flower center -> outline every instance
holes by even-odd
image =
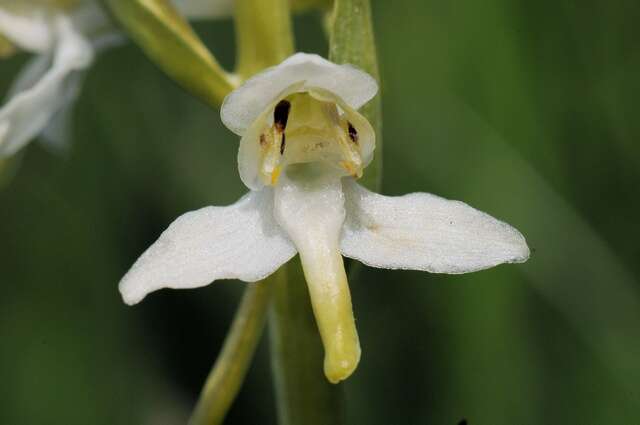
[[[272,116],[267,118],[258,140],[261,149],[260,166],[260,177],[266,185],[275,185],[282,170],[289,165],[322,162],[344,174],[358,178],[362,176],[363,163],[359,141],[358,128],[347,118],[347,113],[334,102],[319,94],[310,92],[292,94],[279,101],[274,108]]]

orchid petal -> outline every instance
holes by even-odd
[[[13,154],[27,143],[44,129],[51,119],[68,101],[70,97],[65,96],[65,92],[69,87],[73,88],[73,84],[69,85],[75,72],[87,68],[93,59],[93,49],[87,40],[75,30],[67,18],[60,16],[55,19],[57,42],[50,69],[47,66],[50,60],[45,56],[38,57],[28,66],[25,72],[17,81],[11,91],[12,95],[9,100],[0,111],[0,125],[7,129],[0,141],[0,156],[9,156]]]
[[[295,255],[295,248],[279,228],[273,217],[273,190],[267,189],[259,192],[250,192],[234,204],[226,207],[208,207],[187,213],[176,219],[160,237],[136,262],[120,282],[119,288],[125,302],[130,305],[138,303],[148,294],[162,288],[180,289],[201,287],[219,279],[238,279],[248,282],[258,281],[268,276]]]
[[[41,140],[46,146],[51,148],[57,152],[64,152],[69,149],[72,131],[74,105],[80,94],[82,86],[85,76],[85,72],[78,72],[70,76],[61,95],[59,110],[53,115],[41,133]]]
[[[353,109],[358,109],[372,98],[376,94],[378,87],[375,79],[366,73],[349,65],[338,65],[328,61],[318,55],[301,53],[297,53],[276,66],[268,69],[247,80],[244,84],[226,97],[221,108],[221,117],[223,122],[229,129],[241,136],[269,106],[276,100],[278,96],[292,86],[298,85],[298,91],[306,91],[313,88],[319,88],[332,93],[340,98]]]
[[[241,180],[250,190],[260,190],[264,185],[259,177],[259,172],[262,153],[261,140],[261,136],[267,124],[271,125],[273,121],[274,102],[263,112],[247,130],[241,138],[238,153],[238,169]]]
[[[262,149],[260,145],[260,137],[265,128],[263,127],[273,125],[274,115],[274,109],[277,103],[277,99],[269,105],[251,125],[242,136],[240,141],[238,155],[238,169],[241,180],[250,190],[259,190],[265,186],[259,178],[259,172]],[[297,91],[297,85],[289,88],[278,96],[278,99]]]
[[[309,290],[313,309],[325,350],[324,371],[329,381],[335,383],[347,378],[356,368],[360,358],[360,347],[353,314],[350,294],[342,257],[339,251],[339,235],[345,217],[344,200],[340,178],[323,170],[314,178],[308,178],[288,175],[302,169],[311,169],[310,165],[288,167],[275,189],[275,217],[282,228],[286,231],[298,250]]]
[[[41,53],[50,50],[53,42],[52,25],[49,17],[39,11],[25,10],[14,5],[14,7],[1,6],[0,11],[0,33],[16,45],[26,51]]]
[[[112,21],[98,0],[83,0],[71,10],[73,11],[69,16],[78,32],[89,35],[93,38],[99,38],[106,34],[120,32],[114,26]]]
[[[381,268],[422,270],[431,272],[457,274],[485,269],[503,263],[518,263],[526,261],[529,256],[529,249],[523,236],[515,228],[461,202],[448,200],[428,193],[415,193],[397,197],[387,197],[369,191],[350,179],[345,179],[343,183],[345,189],[347,216],[341,240],[342,255],[356,259],[368,265]]]
[[[78,32],[91,35],[89,41],[96,56],[107,50],[124,44],[126,40],[124,34],[117,29],[112,27],[111,22],[100,5],[94,1],[87,1],[73,11],[70,17],[74,27]],[[56,151],[65,151],[69,146],[71,138],[74,105],[80,95],[86,72],[74,72],[66,81],[62,95],[60,109],[52,116],[50,121],[43,130],[41,134],[41,141],[47,146],[52,148]],[[24,86],[24,90],[31,87],[35,81]]]

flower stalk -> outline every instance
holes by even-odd
[[[266,280],[255,284],[251,284],[246,288],[230,329],[227,335],[222,349],[206,381],[188,425],[213,425],[222,424],[227,412],[241,387],[263,330],[274,280],[278,280],[281,272],[277,272]]]

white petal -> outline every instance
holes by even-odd
[[[61,94],[61,107],[51,118],[41,134],[41,141],[48,147],[57,153],[66,152],[70,145],[72,130],[74,105],[80,94],[85,75],[85,72],[79,72],[71,75],[65,85],[65,89]]]
[[[81,2],[72,9],[70,15],[73,25],[78,31],[90,37],[96,36],[100,36],[105,32],[110,32],[115,31],[113,23],[103,6],[99,4],[100,2],[93,0],[81,0]]]
[[[273,190],[266,189],[259,192],[250,192],[233,205],[225,207],[208,207],[184,214],[173,222],[154,244],[142,255],[120,282],[119,288],[125,302],[131,305],[139,302],[149,293],[162,288],[192,288],[204,286],[218,279],[238,279],[249,282],[259,281],[269,275],[295,255],[295,249],[273,219]]]
[[[51,17],[47,15],[41,10],[18,7],[14,5],[15,7],[0,6],[0,33],[22,49],[32,52],[44,52],[50,50],[54,41]]]
[[[51,63],[52,59],[50,54],[43,54],[41,55],[37,55],[30,59],[20,72],[9,89],[8,96],[10,98],[17,95],[22,92],[31,89],[44,76],[51,67]]]
[[[94,1],[84,1],[73,13],[70,17],[77,31],[87,35],[96,56],[106,50],[125,44],[126,38],[124,34],[114,27],[101,6]],[[79,96],[87,72],[75,72],[67,79],[61,99],[61,107],[52,117],[42,132],[41,141],[48,147],[59,152],[64,152],[70,147],[73,119],[73,107]],[[30,87],[33,83],[26,86]]]
[[[461,202],[448,200],[426,193],[415,193],[397,197],[388,197],[371,192],[349,179],[343,181],[346,197],[347,217],[343,231],[341,245],[343,255],[356,259],[373,267],[420,270],[439,273],[464,273],[488,268],[503,263],[525,262],[529,256],[529,249],[523,236],[515,228]]]
[[[90,41],[96,53],[98,53],[116,46],[124,45],[127,40],[126,36],[116,25],[105,11],[104,7],[98,2],[94,0],[84,0],[75,8],[70,16],[74,27],[80,33],[84,34]]]
[[[172,0],[175,6],[180,12],[182,15],[191,20],[202,19],[212,19],[230,16],[232,14],[234,7],[234,0]]]
[[[73,84],[69,85],[75,72],[87,68],[93,59],[93,50],[88,42],[78,33],[66,18],[61,16],[56,19],[56,50],[51,60],[45,56],[38,57],[27,67],[25,73],[19,77],[11,91],[10,100],[0,110],[0,124],[7,129],[4,137],[0,138],[0,156],[9,156],[13,154],[43,130],[54,115],[66,104],[70,97],[65,95],[66,89],[73,88]],[[52,61],[50,69],[46,66]]]
[[[259,177],[259,172],[261,164],[261,156],[262,149],[260,143],[260,137],[261,133],[264,129],[265,121],[268,115],[273,113],[273,109],[275,105],[271,105],[261,116],[260,119],[256,119],[254,123],[249,127],[242,137],[240,141],[237,160],[238,160],[238,169],[241,180],[250,190],[260,190],[264,185]]]
[[[358,109],[372,98],[376,93],[378,88],[375,79],[366,73],[349,65],[337,65],[317,55],[301,53],[297,53],[278,65],[268,69],[247,80],[243,85],[228,95],[224,101],[221,111],[221,117],[224,124],[232,131],[239,135],[243,134],[246,130],[276,99],[282,93],[293,85],[300,84],[299,92],[314,88],[324,89],[339,97],[353,109]]]
[[[338,248],[340,232],[345,216],[344,199],[340,177],[322,171],[312,178],[291,177],[289,174],[296,169],[313,168],[307,165],[298,167],[291,165],[281,177],[275,191],[275,217],[279,224],[287,233],[299,252],[314,312],[325,350],[324,370],[329,381],[335,383],[346,378],[355,370],[360,358],[360,347],[353,314],[348,284],[343,262]]]

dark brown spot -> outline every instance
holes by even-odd
[[[358,139],[359,137],[357,132],[354,126],[349,122],[348,123],[348,131],[350,139],[356,144],[358,144]]]
[[[261,146],[265,146],[266,144],[266,136],[263,134],[261,134],[259,138],[259,142]]]
[[[281,100],[276,106],[274,110],[274,125],[277,131],[281,132],[285,130],[291,105],[289,101],[285,100]]]
[[[282,133],[282,139],[280,147],[280,154],[283,155],[285,150],[285,146],[286,140],[285,133]]]

